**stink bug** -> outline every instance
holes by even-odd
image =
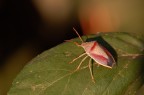
[[[81,61],[78,66],[76,70],[76,71],[80,68],[81,64],[85,61],[86,58],[90,57],[89,63],[88,67],[89,65],[89,68],[91,76],[93,82],[95,82],[94,79],[92,72],[91,65],[91,60],[93,60],[98,64],[108,68],[112,68],[116,63],[115,60],[109,51],[104,47],[97,42],[98,41],[84,42],[83,40],[75,29],[73,27],[74,32],[75,31],[82,43],[80,44],[79,44],[76,42],[74,42],[76,45],[82,47],[85,51],[86,52],[82,54],[71,61],[70,63],[72,63],[78,59],[84,56],[85,55],[86,55]]]

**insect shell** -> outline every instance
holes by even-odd
[[[87,55],[93,59],[94,61],[100,65],[110,68],[112,68],[115,63],[115,61],[113,57],[109,52],[107,49],[102,46],[96,41],[92,41],[90,42],[86,42],[81,44],[80,46],[83,47]]]
[[[82,42],[82,44],[77,44],[79,43],[75,42],[77,46],[78,46],[82,47],[85,51],[85,55],[86,54],[93,59],[96,63],[105,67],[111,68],[116,64],[115,60],[109,51],[101,45],[96,41],[86,42],[84,42],[76,30],[73,28],[76,33]],[[79,69],[79,68],[81,64],[80,64],[77,69]],[[75,61],[75,60],[76,59],[72,60]],[[84,55],[83,53],[82,56]],[[76,58],[77,59],[80,57]],[[81,55],[80,56],[81,58]]]

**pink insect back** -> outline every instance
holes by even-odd
[[[86,42],[81,44],[81,45],[89,56],[95,61],[99,64],[106,67],[111,68],[112,68],[115,63],[116,63],[114,58],[113,57],[109,52],[107,49],[102,46],[97,42],[96,41],[92,41],[90,42]]]

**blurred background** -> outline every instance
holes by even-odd
[[[73,38],[78,36],[73,32],[72,28],[75,27],[77,31],[81,34],[95,34],[98,32],[126,32],[135,33],[139,34],[144,35],[144,10],[143,12],[144,6],[144,0],[82,0],[25,0],[1,0],[0,3],[0,95],[6,95],[6,93],[9,89],[13,80],[19,72],[26,64],[30,60],[42,52],[55,46],[61,43],[65,40]]]

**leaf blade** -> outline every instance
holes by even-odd
[[[96,82],[95,84],[92,82],[87,64],[88,64],[88,59],[85,61],[81,67],[81,69],[76,72],[74,72],[74,71],[82,58],[78,60],[72,64],[68,64],[72,59],[84,52],[83,48],[78,47],[72,43],[67,43],[69,42],[64,43],[45,52],[38,56],[34,59],[26,66],[24,68],[17,77],[13,83],[13,84],[8,94],[9,95],[48,95],[46,94],[53,95],[123,95],[131,90],[130,86],[137,78],[141,77],[143,72],[142,68],[143,68],[142,64],[143,58],[144,57],[141,52],[141,48],[139,48],[139,46],[143,46],[142,42],[139,42],[137,39],[134,43],[136,46],[138,41],[138,47],[137,47],[132,48],[133,45],[129,44],[127,43],[131,41],[126,41],[122,38],[123,39],[122,41],[116,38],[128,36],[129,36],[131,40],[133,36],[123,33],[109,33],[107,34],[109,35],[105,34],[100,35],[113,47],[114,47],[117,52],[118,56],[117,66],[112,69],[100,66],[98,68],[94,63],[93,70],[93,71]],[[140,85],[136,88],[133,89],[138,89],[143,83],[139,82]],[[73,41],[79,41],[78,39],[74,39]],[[135,56],[134,53],[138,54],[140,55]],[[127,57],[122,55],[127,54]],[[133,55],[128,55],[128,54],[132,54]],[[127,45],[124,47],[122,46]]]

